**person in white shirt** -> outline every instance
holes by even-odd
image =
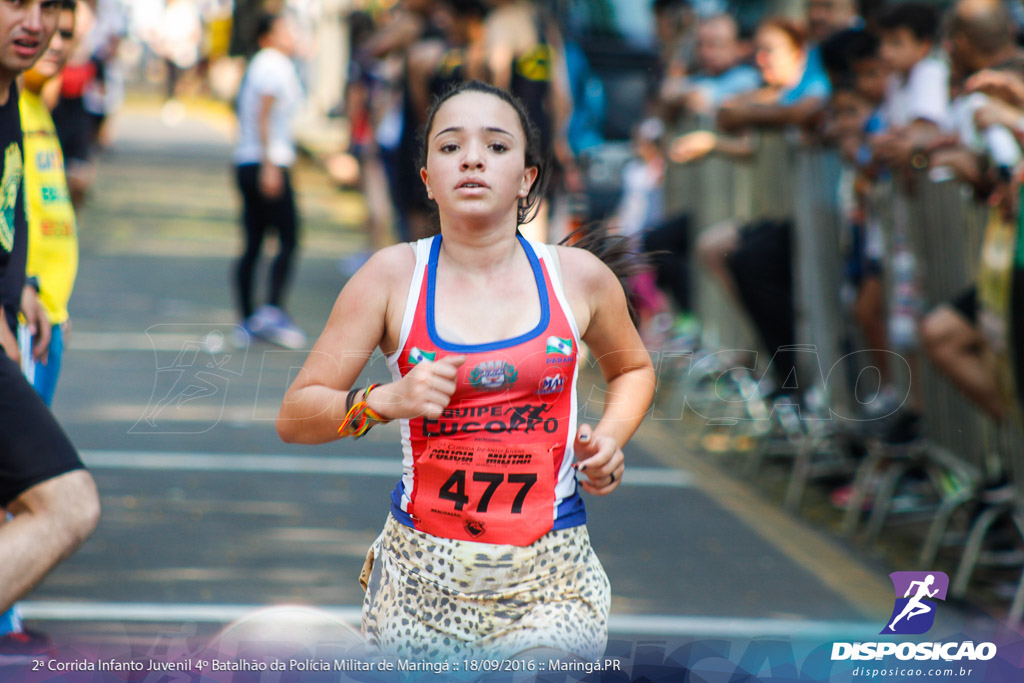
[[[926,147],[950,127],[949,67],[933,55],[939,28],[939,16],[936,7],[921,3],[903,3],[886,10],[879,19],[880,55],[892,70],[885,98],[880,111],[886,132],[875,137],[873,144],[876,160],[892,168],[906,168],[917,150]]]
[[[286,16],[266,15],[257,24],[257,39],[260,49],[250,63],[240,88],[237,104],[239,139],[234,154],[238,183],[243,201],[242,223],[245,231],[245,249],[236,266],[236,284],[242,321],[236,336],[237,343],[246,345],[253,335],[292,349],[305,348],[306,336],[291,320],[283,308],[284,291],[293,267],[298,240],[298,218],[289,170],[297,156],[291,126],[292,118],[302,100],[303,92],[297,71],[291,59],[296,43],[292,22]],[[279,249],[271,268],[267,303],[256,310],[254,302],[254,276],[265,234],[271,226],[278,234]]]

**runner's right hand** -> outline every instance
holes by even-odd
[[[371,393],[369,399],[370,408],[387,419],[409,419],[423,416],[430,419],[437,419],[448,405],[456,387],[457,369],[466,361],[466,355],[444,356],[438,361],[422,360],[404,377],[399,381],[376,388]]]

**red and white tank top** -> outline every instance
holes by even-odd
[[[439,419],[402,419],[403,476],[392,493],[392,514],[403,524],[436,536],[497,544],[528,546],[549,531],[584,524],[587,518],[572,466],[577,417],[576,381],[579,334],[548,246],[517,235],[530,263],[540,302],[541,318],[533,329],[517,337],[484,344],[461,344],[440,338],[435,322],[435,283],[441,235],[415,242],[416,261],[400,335],[399,351],[386,359],[395,381],[406,375],[418,362],[463,354],[468,358],[458,371],[455,394]]]

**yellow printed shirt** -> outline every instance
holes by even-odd
[[[24,139],[25,172],[24,181],[29,237],[27,274],[38,278],[40,285],[40,299],[54,324],[61,324],[68,319],[67,305],[72,292],[78,266],[78,244],[75,215],[66,181],[63,156],[51,115],[38,95],[23,90],[20,97],[20,109]]]

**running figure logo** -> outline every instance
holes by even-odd
[[[231,380],[242,376],[247,349],[235,349],[224,341],[233,331],[228,325],[226,330],[214,325],[183,325],[163,324],[150,327],[146,331],[157,357],[154,387],[149,401],[139,419],[128,431],[133,434],[199,434],[213,429],[219,422],[225,410],[227,394]]]
[[[948,576],[940,571],[924,572],[903,571],[889,574],[894,586],[896,598],[894,608],[887,625],[880,633],[885,634],[916,635],[926,633],[934,625],[936,603],[931,600],[945,600],[949,582]]]

